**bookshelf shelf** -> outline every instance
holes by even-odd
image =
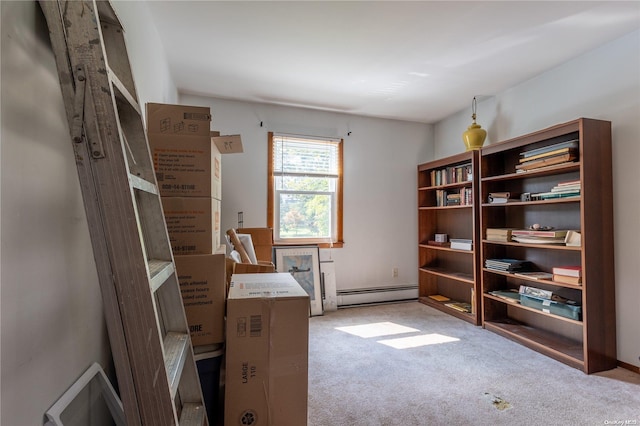
[[[582,285],[576,284],[571,284],[563,283],[551,280],[538,279],[534,279],[516,275],[509,273],[483,268],[482,271],[486,273],[489,273],[501,275],[530,283],[527,285],[535,286],[533,283],[549,285],[566,288],[578,290],[582,290]]]
[[[479,251],[478,176],[479,151],[472,151],[419,165],[417,169],[418,185],[418,218],[419,238],[418,242],[419,260],[419,302],[476,325],[481,325],[480,301],[479,270]],[[473,241],[473,250],[463,250],[427,244],[431,240],[435,240],[435,234],[447,234],[448,238],[469,239]],[[462,312],[445,304],[452,302],[468,303],[472,308],[472,313]],[[451,194],[460,194],[460,204],[446,205]],[[449,302],[440,302],[428,296],[440,295],[449,298]]]
[[[537,328],[509,319],[486,321],[484,324],[485,329],[489,330],[515,341],[557,360],[578,369],[585,369],[583,346],[581,342],[565,338],[558,334],[546,332]]]
[[[504,242],[498,241],[482,240],[482,244],[492,245],[496,245],[509,246],[538,249],[552,250],[569,251],[581,251],[581,247],[568,246],[556,244],[529,244],[514,242]]]
[[[508,192],[519,200],[502,204],[481,203],[479,207],[480,223],[480,267],[482,324],[485,328],[589,374],[616,367],[615,303],[613,241],[611,122],[582,118],[513,139],[483,147],[480,154],[479,186],[480,200],[487,201],[489,193]],[[531,307],[509,302],[489,292],[516,290],[522,285],[539,288],[578,302],[581,306],[581,320],[568,318]],[[513,241],[486,240],[487,228],[527,229],[534,224],[581,232],[581,247],[556,244],[525,244]],[[582,284],[570,284],[544,279],[534,279],[485,268],[485,259],[521,259],[529,261],[534,270],[551,273],[555,266],[578,265],[582,268]],[[549,151],[569,144],[573,161],[518,173],[514,173],[533,153]],[[528,201],[520,201],[520,193],[544,194],[573,182],[579,183],[579,196]]]

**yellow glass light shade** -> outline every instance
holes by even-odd
[[[475,120],[475,113],[473,116],[473,122],[463,134],[462,137],[466,147],[466,151],[476,150],[482,147],[486,138],[487,132],[478,125]]]

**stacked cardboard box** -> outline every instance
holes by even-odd
[[[224,319],[226,294],[225,271],[225,254],[220,242],[221,172],[221,156],[217,146],[213,143],[210,128],[211,116],[209,107],[201,107],[148,103],[147,108],[147,132],[170,241],[174,257],[188,323],[191,330],[191,337],[193,346],[207,346],[224,342]]]

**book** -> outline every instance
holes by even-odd
[[[512,236],[532,236],[541,237],[560,238],[564,238],[569,230],[552,230],[554,229],[547,230],[525,229],[513,229],[512,232]]]
[[[578,184],[568,185],[558,186],[558,185],[553,187],[550,192],[573,192],[581,190],[581,186],[578,182]]]
[[[569,162],[564,162],[559,164],[555,164],[544,166],[539,167],[527,170],[519,169],[516,170],[516,174],[517,173],[538,172],[548,170],[561,168],[563,167],[572,165],[578,163],[575,161],[567,161]]]
[[[512,229],[508,228],[486,228],[486,239],[492,241],[500,241],[507,242],[511,240],[511,235]]]
[[[566,153],[571,152],[571,150],[576,149],[574,148],[569,147],[565,147],[563,148],[557,149],[550,151],[533,155],[531,156],[520,158],[519,162],[522,163],[538,159]]]
[[[579,148],[579,140],[577,139],[567,141],[558,143],[530,150],[520,153],[521,157],[528,158],[538,154],[550,152],[556,150],[563,148]]]
[[[517,242],[524,244],[560,244],[564,245],[565,241],[564,237],[556,238],[545,237],[527,236],[512,236],[511,240]]]
[[[535,297],[551,300],[553,293],[552,291],[540,289],[535,287],[521,285],[519,288],[519,293],[524,294]]]
[[[529,266],[530,262],[525,260],[511,259],[485,259],[485,268],[490,269],[506,272],[512,272],[521,270]]]
[[[445,303],[445,306],[447,306],[457,310],[461,312],[471,313],[472,311],[471,305],[470,303],[462,302],[453,302],[451,303]]]
[[[524,271],[520,272],[517,272],[513,275],[537,280],[550,280],[553,278],[553,274],[547,272],[537,271]]]
[[[471,250],[472,250],[473,246],[473,242],[472,239],[467,239],[451,238],[450,240],[452,249]]]
[[[572,277],[564,275],[560,275],[554,274],[553,277],[553,281],[554,281],[567,284],[572,284],[579,285],[583,282],[581,277]]]
[[[471,242],[453,241],[452,239],[451,244],[451,249],[467,250],[469,251],[473,249],[473,245]]]
[[[557,185],[557,187],[569,186],[576,185],[580,186],[580,180],[578,179],[575,180],[559,182]]]
[[[582,195],[580,189],[572,192],[561,192],[553,193],[555,192],[550,192],[531,194],[532,200],[540,200],[558,198],[565,198],[578,196]]]
[[[578,265],[565,265],[567,266],[562,266],[552,267],[552,271],[554,275],[561,275],[573,277],[581,277],[581,272],[582,268]]]
[[[511,290],[507,291],[490,291],[489,294],[490,294],[497,297],[510,303],[519,304],[520,302],[520,293],[514,290]]]
[[[447,301],[451,300],[448,297],[437,294],[433,295],[429,295],[428,297],[434,300],[441,302]]]
[[[491,204],[502,204],[510,202],[519,201],[521,200],[517,199],[513,199],[500,197],[495,197],[489,196],[488,198],[488,202]]]
[[[546,157],[517,165],[515,166],[516,170],[529,170],[545,166],[554,165],[571,161],[577,158],[576,154],[572,153],[567,153],[565,154],[557,155],[550,157]]]
[[[580,232],[571,230],[569,231],[568,231],[565,237],[565,245],[567,246],[580,247],[581,245],[581,236]]]
[[[487,235],[491,235],[510,236],[511,234],[513,229],[511,228],[486,228],[486,233]]]
[[[489,195],[489,197],[500,198],[510,198],[511,194],[510,192],[490,192]]]

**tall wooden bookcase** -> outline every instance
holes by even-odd
[[[481,247],[482,322],[485,328],[576,368],[588,374],[616,367],[616,317],[615,313],[611,127],[611,122],[582,118],[482,148],[480,157]],[[517,290],[521,284],[550,291],[581,303],[581,319],[572,319],[506,301],[489,293],[496,291]],[[509,228],[524,229],[534,224],[552,226],[556,229],[580,230],[581,246],[543,244],[526,244],[510,241],[500,242],[486,239],[486,228]],[[537,280],[519,277],[484,267],[486,259],[498,258],[526,259],[539,271],[551,272],[555,266],[578,265],[582,266],[582,284],[565,284],[551,280]],[[575,139],[579,140],[577,161],[516,173],[515,168],[523,152]],[[581,196],[494,204],[487,203],[488,193],[509,191],[513,194],[549,192],[558,183],[577,180],[581,183]]]
[[[417,169],[418,178],[419,256],[419,301],[423,303],[476,325],[480,325],[479,246],[479,217],[477,205],[478,193],[478,151],[472,151],[419,165]],[[447,234],[448,239],[460,239],[473,240],[472,250],[451,248],[445,245],[435,245],[435,234]],[[471,312],[464,312],[453,308],[448,305],[455,302],[468,303],[471,307]],[[448,300],[437,301],[434,297],[442,296]],[[453,201],[459,197],[463,200],[458,203]],[[451,202],[446,203],[448,194]]]

